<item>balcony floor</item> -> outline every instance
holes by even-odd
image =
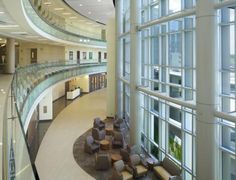
[[[90,128],[92,127],[94,117],[100,117],[105,120],[106,114],[106,88],[87,95],[81,97],[77,99],[63,110],[55,119],[50,126],[44,137],[38,152],[36,159],[36,166],[41,180],[53,180],[51,179],[64,180],[66,179],[71,180],[84,179],[88,180],[90,179],[94,179],[81,168],[78,165],[75,161],[73,155],[73,145],[76,139]]]

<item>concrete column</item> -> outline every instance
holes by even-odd
[[[107,117],[114,117],[116,113],[116,81],[115,77],[116,71],[116,30],[115,22],[116,24],[115,18],[111,18],[108,22],[107,24],[107,28],[106,30],[107,34],[106,40],[107,38],[107,54],[108,58],[107,69]]]
[[[140,1],[134,0],[130,0],[130,20],[131,24],[130,35],[130,84],[130,141],[131,145],[135,144],[140,145],[141,143],[141,128],[140,105],[140,99],[139,94],[136,88],[136,86],[141,84],[141,46],[141,42],[140,32],[137,31],[137,26],[141,20]]]
[[[196,83],[197,87],[197,107],[196,140],[196,170],[197,175],[196,179],[203,180],[217,180],[216,169],[218,165],[217,158],[217,145],[219,140],[216,137],[216,131],[217,125],[214,116],[214,111],[217,106],[216,99],[217,93],[216,82],[217,58],[215,50],[217,46],[216,42],[217,44],[216,36],[217,38],[216,29],[217,24],[216,19],[216,13],[214,7],[215,0],[198,0],[196,11],[196,37],[198,37],[196,41],[197,53],[196,51],[197,62],[196,67],[197,73],[197,79]]]
[[[15,40],[11,38],[7,38],[6,47],[6,58],[5,73],[13,74],[15,71]]]

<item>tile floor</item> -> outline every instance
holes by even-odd
[[[78,166],[73,157],[73,145],[76,139],[90,128],[92,127],[94,117],[100,117],[105,120],[106,114],[106,88],[87,95],[81,97],[77,99],[68,106],[63,110],[58,115],[53,121],[44,137],[38,152],[35,163],[41,180],[84,180],[95,179]]]

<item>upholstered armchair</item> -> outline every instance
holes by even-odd
[[[93,124],[93,128],[99,128],[97,129],[101,130],[105,129],[105,122],[103,122],[98,116],[96,119],[95,117]]]
[[[181,168],[177,166],[174,162],[173,162],[168,158],[166,157],[162,160],[164,161],[159,162],[153,169],[155,175],[159,178],[163,180],[182,180],[181,175]]]
[[[86,140],[85,138],[84,151],[90,154],[93,154],[94,152],[99,151],[100,145],[100,144],[95,142],[92,136],[87,136]]]
[[[100,141],[104,139],[105,139],[105,133],[106,135],[105,130],[100,130],[97,128],[92,128],[92,136],[95,140]]]
[[[123,131],[126,127],[124,120],[120,118],[116,118],[118,119],[115,119],[113,125],[113,129],[117,131]]]
[[[132,180],[133,178],[133,172],[132,168],[130,168],[127,164],[126,166],[122,160],[118,160],[120,161],[115,162],[113,166],[114,166],[112,173],[112,176],[108,179],[111,180]]]
[[[148,171],[148,169],[147,165],[143,162],[138,154],[134,154],[130,156],[131,163],[132,169],[133,167],[134,177],[136,178],[138,177],[147,175]]]
[[[113,148],[123,148],[125,146],[125,142],[123,134],[120,132],[114,132],[113,135],[112,140],[112,144]]]
[[[95,169],[98,170],[106,170],[110,168],[111,166],[111,161],[110,154],[108,153],[96,153],[95,156]]]

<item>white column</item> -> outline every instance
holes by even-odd
[[[117,43],[116,50],[116,79],[117,85],[116,101],[117,103],[116,112],[119,118],[123,118],[123,88],[122,83],[119,78],[122,77],[123,67],[122,68],[122,63],[123,59],[121,57],[121,41],[119,37],[121,33],[122,20],[122,2],[117,0],[116,3],[116,45]]]
[[[7,38],[6,47],[6,58],[5,73],[13,74],[15,71],[15,40],[11,38]]]
[[[214,116],[214,111],[217,105],[216,102],[217,91],[216,84],[217,58],[215,50],[216,50],[217,37],[216,30],[217,30],[216,13],[214,9],[215,0],[198,0],[197,6],[196,23],[196,36],[197,38],[196,43],[197,51],[196,55],[197,59],[196,69],[197,73],[197,79],[196,83],[197,87],[197,103],[196,144],[196,170],[197,175],[196,179],[203,180],[217,180],[219,176],[216,176],[216,169],[218,165],[217,158],[217,145],[219,140],[216,137],[216,131],[217,125]]]
[[[131,24],[130,37],[130,43],[131,41],[130,48],[130,141],[131,145],[135,144],[140,145],[141,143],[141,135],[140,104],[140,99],[139,94],[136,88],[136,86],[141,84],[141,49],[140,44],[141,46],[140,40],[141,42],[140,32],[137,32],[137,28],[136,28],[140,21],[141,17],[140,5],[140,1],[134,0],[130,0],[130,20]]]
[[[112,18],[108,21],[107,26],[106,32],[107,48],[107,54],[108,58],[107,69],[107,117],[114,117],[116,113],[116,78],[115,80],[116,74],[116,50],[116,29],[115,22],[116,24],[115,18]]]

